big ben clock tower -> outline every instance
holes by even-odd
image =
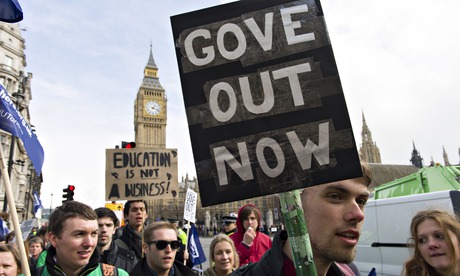
[[[158,72],[158,68],[154,60],[152,52],[152,46],[150,46],[150,54],[147,65],[144,70],[144,77],[135,100],[134,111],[135,139],[138,148],[166,148],[167,100],[165,92],[159,81]]]

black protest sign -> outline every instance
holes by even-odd
[[[339,180],[362,176],[356,147],[338,72],[319,1],[283,1],[253,0],[241,1],[171,17],[177,57],[202,203],[205,206],[282,192]]]
[[[177,150],[178,149],[159,149],[136,148],[132,149],[106,149],[106,200],[108,201],[164,198],[174,198],[178,196]]]

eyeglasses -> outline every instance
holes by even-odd
[[[156,244],[157,251],[158,250],[163,250],[168,246],[166,245],[170,245],[172,250],[175,250],[179,248],[182,243],[178,240],[172,241],[156,240],[158,241],[154,241],[146,242],[147,245]]]

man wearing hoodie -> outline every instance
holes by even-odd
[[[260,218],[260,212],[254,204],[247,204],[239,209],[237,223],[237,232],[230,236],[234,243],[238,253],[240,261],[240,266],[249,263],[258,262],[267,250],[271,248],[272,242],[270,238],[266,234],[259,232]]]

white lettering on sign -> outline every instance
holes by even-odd
[[[235,115],[238,104],[234,88],[228,82],[219,82],[211,87],[209,98],[210,109],[215,119],[220,122],[227,122]],[[269,72],[265,71],[260,73],[264,96],[264,100],[260,105],[255,105],[252,96],[248,78],[247,76],[238,78],[244,106],[248,111],[254,114],[261,114],[269,112],[274,106],[274,93]],[[275,80],[283,78],[287,78],[289,83],[294,104],[296,106],[304,105],[304,101],[299,78],[299,74],[311,72],[311,67],[309,63],[304,63],[296,65],[290,66],[285,68],[273,71],[272,73]],[[218,101],[220,93],[225,93],[229,100],[229,105],[227,110],[222,110]]]
[[[264,51],[268,51],[272,49],[273,33],[273,28],[272,30],[273,22],[273,12],[265,14],[265,22],[264,26],[265,26],[264,30],[265,36],[262,32],[253,18],[251,18],[244,20],[245,23],[253,34],[256,39],[257,40]]]
[[[294,130],[286,133],[292,148],[302,169],[306,170],[311,168],[312,154],[321,166],[329,163],[329,122],[319,124],[319,133],[318,137],[319,145],[317,145],[308,138],[304,146]],[[254,178],[251,165],[246,142],[239,142],[237,156],[241,157],[241,163],[229,151],[226,147],[219,147],[213,148],[216,166],[218,174],[219,185],[228,185],[228,178],[226,168],[226,163],[244,181],[251,180]],[[282,149],[278,142],[271,138],[261,138],[256,145],[256,154],[257,160],[263,172],[269,177],[274,178],[278,176],[284,171],[285,165],[285,157]],[[277,166],[272,168],[268,165],[264,153],[265,148],[270,148],[273,152],[277,161]]]
[[[222,57],[228,60],[234,60],[240,58],[246,53],[247,45],[247,40],[244,32],[239,25],[232,23],[226,23],[218,28],[216,41],[212,45],[204,46],[199,50],[202,57],[199,58],[193,47],[194,44],[200,45],[194,41],[210,40],[212,37],[209,30],[203,28],[192,31],[184,38],[184,47],[186,55],[191,63],[196,66],[203,66],[213,62],[216,56],[215,44],[217,44],[218,51]],[[292,14],[308,13],[308,6],[304,4],[296,6],[280,9],[282,24],[288,45],[292,45],[315,40],[315,34],[311,33],[296,34],[296,29],[301,28],[301,22],[292,20]],[[254,18],[245,19],[244,23],[264,51],[268,51],[272,49],[273,35],[273,12],[265,13],[264,32],[263,34]],[[224,39],[227,34],[231,34],[236,38],[237,46],[232,50],[228,50],[225,45]]]
[[[227,23],[222,26],[218,31],[217,36],[217,44],[219,51],[223,57],[229,60],[234,60],[239,58],[245,53],[247,45],[246,43],[246,39],[243,32],[238,25],[231,23]],[[238,42],[237,47],[232,51],[228,51],[225,46],[224,39],[225,35],[229,32],[233,34],[236,38]]]
[[[299,74],[309,72],[311,71],[311,67],[308,63],[304,63],[298,65],[292,66],[274,71],[273,72],[273,76],[275,80],[287,77],[289,81],[291,92],[294,102],[294,106],[299,106],[304,105],[304,102],[301,87],[298,76]]]
[[[300,21],[292,21],[292,14],[308,12],[308,6],[305,4],[301,5],[295,6],[280,10],[287,41],[288,41],[288,45],[291,45],[309,41],[315,40],[314,33],[309,33],[298,35],[295,34],[295,30],[301,27]]]

